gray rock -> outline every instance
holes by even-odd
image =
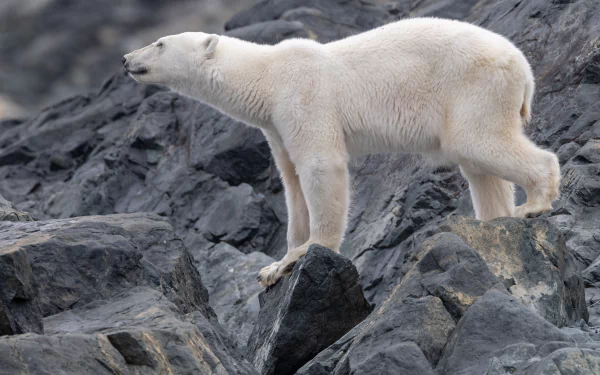
[[[162,36],[188,31],[221,32],[223,23],[237,11],[254,3],[254,1],[234,0],[215,1],[175,0],[167,2],[157,1],[133,0],[124,3],[118,0],[66,3],[59,0],[3,0],[0,4],[0,34],[2,38],[2,54],[0,58],[0,93],[12,100],[4,105],[14,102],[22,106],[25,112],[38,111],[40,107],[60,99],[93,89],[101,85],[103,80],[121,66],[120,57],[131,50],[142,47]],[[4,113],[12,108],[0,108]]]
[[[485,374],[488,369],[496,367],[495,361],[505,361],[515,362],[515,354],[518,361],[524,360],[535,353],[535,347],[551,341],[564,341],[567,337],[561,331],[530,309],[518,302],[516,298],[496,289],[491,289],[475,302],[467,311],[456,327],[446,346],[444,353],[438,365],[438,372],[449,375],[466,374]],[[502,359],[504,355],[511,359]],[[507,347],[515,344],[519,346]]]
[[[600,191],[600,182],[597,177],[597,171],[600,166],[600,141],[592,139],[588,141],[571,157],[563,168],[563,176],[560,200],[556,203],[555,216],[550,218],[562,231],[566,239],[566,244],[573,252],[578,270],[588,269],[581,274],[588,283],[599,282],[597,267],[597,261],[600,257],[600,203],[597,192]]]
[[[531,375],[573,374],[591,375],[600,373],[600,344],[575,346],[570,343],[551,343],[544,346],[539,350],[538,354],[544,354],[549,351],[551,352],[533,365],[525,366],[524,370],[518,374]]]
[[[105,335],[100,334],[92,335],[72,334],[64,336],[45,336],[34,334],[4,337],[0,338],[0,374],[5,375],[24,373],[48,374],[52,373],[73,374],[102,374],[111,375],[116,373],[127,374],[132,373],[127,370],[127,365],[123,357],[110,342]]]
[[[286,39],[293,38],[309,38],[310,36],[303,23],[296,21],[274,20],[265,22],[252,24],[247,26],[234,29],[227,32],[226,35],[254,42],[260,44],[274,44]]]
[[[587,304],[590,317],[588,322],[589,326],[594,328],[596,332],[600,334],[600,288],[596,287],[585,288],[586,304]]]
[[[449,219],[441,226],[440,230],[455,233],[480,254],[494,275],[503,281],[512,294],[522,303],[531,308],[554,325],[561,327],[583,319],[589,319],[585,300],[583,281],[577,272],[574,260],[567,248],[560,232],[545,219],[523,220],[511,218],[501,218],[486,223],[468,218],[456,216]]]
[[[336,374],[346,374],[351,373],[355,374],[376,375],[408,374],[433,375],[434,372],[418,346],[412,342],[402,342],[400,343],[392,344],[386,347],[378,348],[381,350],[371,352],[363,358],[361,358],[361,362],[355,364],[355,368],[351,371],[348,367],[343,367],[337,370]],[[317,362],[311,362],[309,366],[301,369],[297,374],[318,375],[332,374],[331,369]]]
[[[27,212],[21,212],[16,209],[12,203],[8,201],[0,195],[0,221],[34,221],[33,217]]]
[[[350,261],[328,249],[317,245],[312,245],[305,256],[299,260],[290,276],[284,278],[278,283],[260,295],[261,308],[258,320],[249,340],[247,357],[262,374],[293,374],[305,363],[329,345],[333,343],[365,318],[370,313],[370,307],[364,298],[361,286],[358,283],[358,273]]]
[[[485,373],[491,375],[504,375],[515,374],[519,375],[584,374],[592,375],[598,373],[598,357],[600,353],[600,343],[589,343],[581,344],[570,342],[550,342],[539,346],[529,343],[513,344],[495,352],[493,358],[489,359],[488,367]]]
[[[582,277],[586,280],[589,284],[596,285],[600,284],[600,255],[592,264],[581,272]]]
[[[419,289],[418,282],[424,293],[440,298],[448,312],[458,321],[475,301],[489,289],[498,285],[499,281],[490,270],[482,257],[475,251],[463,242],[458,236],[451,234],[441,234],[428,239],[423,246],[423,251],[428,251],[419,261],[400,284],[400,288],[406,290],[407,295],[413,296],[417,295]],[[409,287],[412,283],[415,287]]]
[[[139,214],[98,216],[22,223],[0,223],[0,247],[9,247],[27,253],[31,263],[31,269],[39,286],[40,294],[38,299],[44,316],[81,306],[96,300],[108,298],[137,285],[147,285],[159,290],[184,313],[200,310],[207,316],[215,316],[208,304],[208,294],[202,283],[191,257],[183,243],[174,233],[172,226],[165,220],[154,214],[141,213]]]
[[[569,337],[569,342],[579,343],[583,343],[600,342],[600,335],[594,332],[594,329],[591,329],[582,319],[582,323],[580,327],[564,327],[559,330],[563,333]]]
[[[328,27],[313,28],[320,33],[327,33],[327,40],[355,33],[358,30],[371,28],[392,20],[397,17],[398,11],[394,8],[387,9],[384,7],[357,1],[346,2],[343,6],[335,2],[323,2],[311,0],[293,0],[289,1],[273,0],[267,0],[258,3],[248,10],[236,15],[226,23],[225,29],[230,30],[262,22],[271,21],[281,18],[285,13],[298,8],[313,8],[322,14],[321,18],[325,20],[330,19],[324,24]]]
[[[285,251],[285,207],[280,183],[262,135],[198,103],[154,87],[137,86],[121,72],[107,81],[98,92],[75,97],[56,104],[27,120],[0,122],[0,190],[18,209],[42,218],[65,218],[82,215],[150,211],[168,217],[192,253],[200,270],[251,261],[250,273],[264,260],[252,258],[256,250],[278,259]],[[537,85],[533,119],[525,130],[538,145],[560,153],[563,175],[560,198],[552,211],[544,215],[566,238],[566,247],[574,258],[576,270],[586,270],[600,257],[597,142],[600,137],[600,75],[597,43],[600,12],[595,0],[561,1],[405,1],[387,7],[360,2],[280,1],[266,0],[232,20],[229,33],[269,44],[288,37],[305,36],[325,42],[411,14],[464,18],[508,37],[525,52],[532,64]],[[481,265],[472,254],[466,264],[454,263],[439,255],[430,257],[446,261],[445,265],[422,274],[415,265],[428,253],[420,246],[450,214],[472,215],[467,185],[456,169],[438,169],[423,159],[405,155],[374,155],[353,162],[352,169],[355,202],[347,236],[341,251],[358,268],[368,301],[376,303],[381,314],[377,321],[367,320],[375,329],[363,322],[308,363],[310,372],[346,374],[357,368],[364,372],[381,360],[393,371],[404,368],[427,374],[439,355],[450,355],[446,338],[458,318],[459,325],[472,309],[451,288],[465,286],[456,271],[468,266],[476,280],[485,280],[484,262],[494,274],[496,267],[484,256]],[[254,289],[247,280],[224,273],[222,279],[213,273],[211,292],[224,304],[219,313],[236,333],[255,324]],[[515,343],[508,339],[488,347],[482,355],[490,359],[483,371],[522,371],[523,360],[538,363],[551,353],[537,353],[540,344],[526,341]],[[86,357],[91,370],[74,367],[78,373],[105,371],[97,366],[95,352],[84,348],[71,348],[73,364]],[[516,328],[526,330],[519,319],[521,308],[511,321],[504,321],[507,334],[519,338]],[[576,316],[581,312],[581,294],[573,282],[563,289],[573,291],[571,305]],[[490,285],[478,282],[477,288],[460,290],[474,301]],[[586,274],[587,286],[597,285],[593,266]],[[414,332],[426,332],[432,326],[436,331],[420,341]],[[562,329],[560,340],[571,340],[575,333]],[[109,292],[121,293],[131,287],[125,282]],[[67,40],[59,46],[77,47],[79,40]],[[452,357],[469,359],[468,349]],[[72,344],[54,339],[53,348]],[[390,307],[407,312],[405,320]],[[559,310],[558,320],[571,313]],[[147,19],[143,11],[133,18]],[[30,55],[43,62],[38,51]],[[27,79],[43,82],[36,74]],[[230,245],[250,257],[232,251]],[[144,285],[157,286],[144,278]]]
[[[426,240],[410,257],[409,262],[412,266],[388,297],[365,321],[302,367],[298,374],[349,374],[353,373],[398,374],[398,368],[422,368],[424,373],[428,373],[439,361],[449,336],[455,328],[455,324],[473,303],[488,290],[497,286],[499,281],[490,271],[481,257],[455,234],[443,233]],[[366,363],[372,363],[373,359],[381,357],[394,364],[387,369],[383,369],[379,372],[380,367],[374,366],[368,373]],[[410,349],[410,355],[399,354],[389,350],[400,343],[406,343]],[[417,347],[421,355],[414,354]],[[427,362],[418,359],[423,357]]]
[[[14,340],[0,340],[0,352],[11,354],[0,358],[0,374],[7,368],[16,372],[28,370],[33,373],[52,373],[59,371],[70,374],[85,373],[117,373],[130,374],[137,373],[160,374],[168,373],[181,374],[185,373],[218,374],[256,374],[255,370],[237,353],[216,321],[196,311],[185,315],[159,291],[146,287],[134,287],[124,293],[46,318],[47,336],[28,335],[16,336]],[[45,356],[39,352],[52,353]]]
[[[353,183],[357,198],[352,210],[355,214],[350,220],[345,242],[342,246],[341,253],[351,259],[359,271],[367,299],[372,303],[380,304],[395,285],[411,268],[405,264],[412,253],[425,239],[434,234],[446,215],[455,212],[469,215],[471,213],[470,198],[461,199],[461,194],[465,193],[466,183],[457,170],[441,170],[437,171],[424,160],[410,155],[394,156],[375,155],[356,162],[352,165]],[[387,177],[383,179],[373,178],[374,174]]]
[[[216,244],[209,242],[202,237],[198,236],[194,239],[189,239],[188,245],[196,266],[202,275],[202,280],[210,295],[210,300],[219,321],[226,331],[231,333],[232,339],[236,345],[241,351],[245,351],[247,343],[258,317],[260,308],[259,295],[263,289],[256,281],[256,276],[262,268],[275,261],[263,253],[255,252],[244,254],[235,248],[223,242]]]
[[[561,146],[557,151],[557,156],[561,165],[566,163],[581,147],[580,145],[574,142],[570,142]]]
[[[0,335],[12,335],[30,332],[43,333],[43,327],[42,316],[39,304],[39,290],[32,271],[28,254],[25,250],[11,244],[4,244],[0,249]]]

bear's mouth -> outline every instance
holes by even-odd
[[[145,67],[139,67],[137,68],[128,70],[128,73],[135,75],[143,75],[148,73],[148,69]]]

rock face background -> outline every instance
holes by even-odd
[[[0,118],[14,117],[25,113],[34,114],[41,105],[50,105],[58,99],[97,88],[106,78],[120,67],[120,57],[125,53],[148,44],[162,36],[191,30],[222,31],[222,24],[237,12],[254,4],[252,0],[131,0],[75,1],[53,0],[3,0],[0,4]]]
[[[0,63],[0,93],[23,95],[25,106],[35,106],[74,87],[99,86],[95,91],[67,98],[28,118],[0,121],[0,193],[0,259],[0,373],[59,371],[67,373],[176,373],[252,374],[279,365],[301,374],[505,374],[600,373],[600,148],[600,8],[595,0],[553,1],[434,0],[371,4],[360,1],[265,0],[225,22],[225,33],[261,43],[274,43],[289,37],[305,37],[327,42],[408,16],[438,16],[467,20],[507,36],[525,52],[533,67],[537,82],[533,120],[526,130],[535,142],[559,154],[562,167],[561,197],[553,210],[534,220],[500,219],[488,224],[473,221],[467,184],[455,168],[437,170],[415,155],[373,155],[353,161],[354,208],[341,254],[355,266],[370,311],[345,320],[342,331],[304,347],[301,355],[292,354],[296,346],[314,338],[303,319],[280,319],[282,327],[267,318],[311,315],[313,296],[295,293],[289,282],[302,279],[302,262],[297,265],[291,277],[263,294],[254,279],[258,270],[284,254],[286,218],[282,187],[262,133],[238,123],[202,104],[157,87],[137,85],[118,69],[100,84],[110,63],[132,44],[125,36],[165,34],[190,24],[181,16],[195,6],[203,12],[210,3],[133,1],[102,14],[83,5],[61,8],[70,2],[5,2],[0,8],[2,16],[19,9],[22,17],[2,23]],[[326,254],[313,254],[313,264],[328,264],[322,272],[326,285],[346,285],[357,299],[352,275],[340,279]],[[119,44],[100,44],[76,23],[89,23],[96,34],[107,18],[113,20],[105,33]],[[16,24],[62,24],[61,35],[22,31]],[[331,316],[342,316],[350,305],[326,303],[340,298],[340,287],[321,301]],[[70,77],[81,73],[93,77],[79,86]],[[47,60],[44,70],[33,69],[25,62]],[[29,34],[37,36],[33,44],[18,48]],[[268,349],[257,363],[256,348]],[[76,46],[92,46],[88,54]]]

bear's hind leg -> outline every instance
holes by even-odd
[[[538,178],[529,185],[520,185],[525,189],[527,196],[527,203],[515,208],[515,217],[534,217],[548,210],[552,209],[552,202],[559,197],[560,179],[561,178],[560,167],[557,156],[550,152],[540,149],[528,140],[526,140],[530,143],[529,152],[527,160],[533,165],[536,171],[533,175]]]
[[[514,215],[515,208],[513,187],[512,183],[492,175],[486,175],[470,171],[471,170],[461,167],[461,171],[463,175],[468,180],[470,192],[475,213],[477,220],[488,221],[498,217],[509,217]]]
[[[522,134],[511,136],[505,134],[494,136],[490,133],[488,142],[476,142],[457,149],[459,154],[458,162],[465,170],[482,175],[492,175],[514,183],[524,188],[527,194],[527,203],[515,208],[514,217],[533,217],[552,208],[552,201],[559,197],[560,169],[557,157],[553,153],[540,149]]]

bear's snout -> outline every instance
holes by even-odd
[[[147,67],[139,63],[135,62],[132,63],[128,58],[126,54],[125,56],[123,56],[121,60],[127,72],[133,75],[143,75],[147,73],[148,71]]]

